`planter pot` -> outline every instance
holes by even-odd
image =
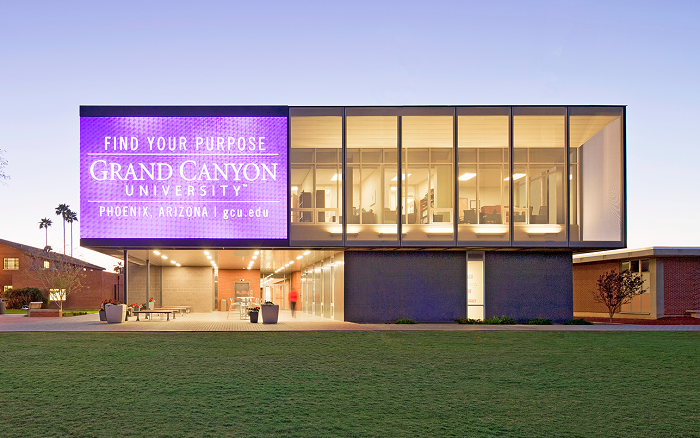
[[[155,308],[155,301],[150,301],[148,304],[148,310],[154,310]]]
[[[251,324],[252,323],[256,323],[258,322],[258,318],[259,312],[250,312],[249,315]]]
[[[108,323],[121,323],[126,320],[126,316],[127,306],[125,305],[112,305],[105,307],[105,311],[106,319]]]
[[[100,321],[106,321],[106,318],[105,311],[101,309],[99,312]]]
[[[278,321],[279,309],[279,305],[262,305],[261,308],[263,324],[276,324]]]

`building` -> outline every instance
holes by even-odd
[[[341,320],[360,322],[384,322],[404,318],[428,322],[507,315],[520,320],[541,317],[563,322],[573,316],[572,253],[622,248],[626,245],[625,106],[544,106],[306,107],[128,107],[82,106],[80,110],[81,140],[81,245],[125,260],[128,301],[141,301],[152,295],[159,305],[192,305],[196,311],[212,311],[248,294],[286,306],[289,290],[299,291],[301,311]]]
[[[57,264],[81,268],[85,276],[81,281],[83,288],[78,292],[66,295],[63,309],[97,309],[104,299],[122,299],[123,280],[121,275],[110,272],[106,272],[104,268],[69,256],[5,240],[0,239],[0,255],[3,260],[3,268],[0,272],[0,284],[2,284],[3,290],[33,287],[41,290],[45,297],[49,297],[49,291],[36,272],[39,271],[56,269]]]
[[[635,319],[656,319],[666,317],[688,316],[687,310],[700,310],[700,248],[682,247],[651,247],[641,249],[609,251],[601,253],[575,255],[573,268],[574,290],[574,316],[579,317],[608,317],[608,310],[603,304],[594,302],[592,292],[596,290],[596,282],[603,273],[614,270],[618,272],[628,269],[641,275],[644,280],[644,293],[636,297],[629,304],[622,305],[615,317]]]

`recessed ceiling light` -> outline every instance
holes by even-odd
[[[407,175],[402,173],[402,180],[405,180],[406,176]],[[392,179],[392,181],[397,181],[397,176],[394,176]],[[410,177],[411,175],[409,172],[408,176]]]
[[[159,251],[155,250],[152,252],[157,255],[160,255],[161,253]]]
[[[209,254],[207,257],[210,261],[212,258]]]
[[[204,251],[205,256],[206,255],[209,255],[209,252],[208,251]]]
[[[162,255],[160,256],[164,259],[168,259],[169,258],[165,255]]]
[[[176,262],[176,266],[179,267],[182,265],[178,263],[177,264]]]
[[[524,173],[516,173],[513,175],[514,181],[517,180],[518,180],[522,178],[527,175]],[[507,177],[503,179],[505,180],[503,181],[507,181],[511,178]]]
[[[298,260],[303,258],[304,257],[300,255],[299,257],[298,255],[296,259]]]
[[[338,181],[338,180],[342,181],[342,174],[340,174],[336,173],[331,179],[331,181]]]
[[[255,256],[259,255],[259,251],[257,249],[254,253]]]
[[[458,178],[461,181],[466,181],[471,179],[475,177],[476,175],[476,173],[465,173]]]
[[[172,260],[171,259],[170,263],[175,264],[176,264],[176,261]]]
[[[294,264],[294,261],[291,261],[287,264],[289,265]]]
[[[303,255],[309,255],[310,254],[310,250],[309,252],[308,250],[304,252]]]
[[[257,256],[255,255],[252,257],[254,261],[256,258],[257,260]]]

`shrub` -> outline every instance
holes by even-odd
[[[481,324],[482,322],[481,320],[475,319],[468,319],[458,318],[454,320],[454,321],[460,324]]]
[[[395,324],[415,324],[417,323],[413,320],[409,318],[401,318],[397,320],[396,319]]]
[[[33,301],[42,301],[43,303],[42,307],[46,307],[48,303],[48,298],[46,298],[38,288],[28,287],[27,288],[9,289],[3,293],[6,303],[6,307],[9,309],[19,309]]]
[[[527,324],[532,325],[552,325],[552,321],[549,319],[537,318],[533,318],[528,321]]]
[[[584,320],[586,319],[581,318],[579,319],[573,319],[566,322],[565,325],[591,325],[594,323]]]

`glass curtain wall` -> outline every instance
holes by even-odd
[[[623,198],[623,108],[587,107],[570,107],[570,156],[570,241],[575,242],[591,242],[622,241]]]
[[[346,170],[347,176],[345,180],[347,221],[347,245],[398,246],[398,233],[397,208],[399,197],[397,190],[397,158],[398,118],[394,109],[388,108],[375,109],[350,108],[346,109]]]
[[[457,208],[458,228],[458,243],[468,244],[510,245],[510,236],[508,222],[510,218],[509,205],[510,186],[509,182],[510,154],[509,150],[510,132],[510,108],[457,108],[458,122],[458,204]],[[525,222],[525,214],[517,211],[513,219],[517,222]]]
[[[413,108],[404,110],[406,115],[402,116],[401,127],[402,167],[401,176],[402,228],[402,243],[418,246],[436,246],[454,245],[454,230],[453,226],[455,218],[454,199],[454,184],[455,178],[453,165],[454,149],[454,108]]]
[[[546,108],[514,107],[513,112],[513,209],[514,217],[520,218],[524,215],[526,221],[514,220],[514,245],[541,245],[546,242],[547,246],[566,246],[566,205],[567,199],[566,142],[566,107]]]
[[[342,108],[290,108],[290,121],[291,133],[290,137],[291,209],[290,240],[292,245],[324,245],[342,246]]]

